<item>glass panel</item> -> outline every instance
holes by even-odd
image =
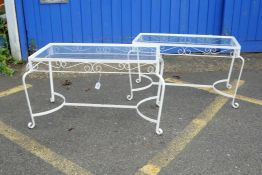
[[[156,47],[142,47],[120,46],[113,45],[113,46],[108,45],[104,46],[98,46],[94,44],[94,45],[83,46],[79,45],[63,45],[56,45],[52,46],[35,56],[35,58],[47,58],[76,59],[88,59],[92,60],[96,59],[101,60],[136,60],[138,55],[140,60],[156,60]]]
[[[211,37],[213,38],[205,37],[194,37],[190,36],[164,35],[141,35],[140,39],[139,37],[137,41],[137,42],[150,43],[164,43],[161,45],[168,44],[183,44],[190,45],[188,44],[195,45],[203,45],[222,46],[236,46],[234,42],[233,42],[231,38]]]

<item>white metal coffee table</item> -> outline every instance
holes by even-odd
[[[231,59],[231,63],[228,74],[227,78],[220,80],[216,80],[212,85],[192,84],[184,84],[170,83],[166,83],[166,85],[171,86],[176,86],[199,87],[208,87],[212,88],[219,94],[227,97],[232,98],[232,107],[237,108],[239,107],[239,104],[235,102],[235,100],[240,80],[244,65],[245,60],[240,55],[241,46],[236,39],[232,36],[201,35],[181,34],[173,34],[151,33],[141,33],[133,40],[133,44],[139,46],[143,45],[154,46],[159,46],[160,48],[161,55],[178,55],[187,56],[210,57],[216,57],[227,58]],[[225,83],[227,88],[229,89],[233,86],[230,83],[233,67],[236,59],[240,59],[242,64],[238,75],[238,79],[233,94],[229,94],[224,92],[220,90],[216,87],[218,84]],[[163,75],[162,71],[161,76]]]
[[[71,43],[50,43],[29,57],[28,62],[28,71],[23,76],[23,84],[25,88],[25,92],[30,114],[31,120],[28,124],[28,128],[34,128],[36,124],[34,119],[37,117],[49,114],[59,110],[64,106],[79,106],[94,107],[117,108],[135,109],[140,116],[146,120],[156,124],[156,133],[160,135],[163,131],[160,127],[160,122],[164,96],[165,90],[165,82],[161,75],[163,68],[163,61],[160,57],[159,46],[135,46],[131,44],[117,44]],[[129,79],[130,89],[130,94],[126,95],[128,100],[132,100],[134,92],[145,90],[155,85],[157,86],[158,90],[155,96],[148,97],[140,101],[135,105],[102,104],[80,103],[69,103],[64,96],[54,90],[53,75],[54,72],[73,73],[96,73],[101,75],[102,73],[115,74],[127,74]],[[27,75],[34,72],[45,72],[49,73],[51,97],[49,101],[54,102],[56,98],[60,98],[64,101],[53,109],[41,112],[33,112],[31,106],[30,100],[25,80]],[[139,109],[140,105],[151,100],[155,100],[157,105],[159,106],[156,119],[151,118],[143,114]],[[138,74],[138,71],[140,76],[150,81],[150,83],[143,87],[135,88],[133,87],[132,76],[134,74]],[[152,79],[151,75],[157,77],[157,81]],[[96,87],[98,90],[100,85],[98,81]]]

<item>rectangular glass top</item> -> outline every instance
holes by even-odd
[[[145,43],[154,45],[167,46],[188,47],[206,48],[231,49],[240,49],[240,46],[236,39],[232,36],[227,36],[207,35],[201,35],[181,34],[172,34],[152,33],[140,33],[133,41],[133,43]]]
[[[90,61],[94,62],[97,61],[116,62],[120,62],[135,61],[139,59],[139,61],[153,61],[157,60],[157,48],[159,47],[153,46],[135,46],[131,44],[108,44],[86,43],[50,43],[29,57],[29,60],[36,61],[75,61],[73,62],[82,61]]]

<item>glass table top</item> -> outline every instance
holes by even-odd
[[[177,34],[147,33],[140,33],[133,41],[133,43],[139,43],[156,44],[162,46],[174,46],[189,47],[210,48],[220,48],[237,49],[241,47],[235,38],[231,36],[226,36],[206,35],[199,35],[181,34]]]
[[[67,61],[71,60],[75,61],[79,60],[94,61],[98,60],[99,61],[103,60],[108,61],[122,61],[126,62],[129,60],[136,60],[139,58],[140,61],[148,61],[157,60],[157,47],[153,46],[152,47],[136,46],[129,44],[108,44],[78,43],[80,44],[72,43],[50,43],[29,57],[29,59],[34,61],[41,60],[49,61],[54,60],[58,61],[59,60],[67,60]]]

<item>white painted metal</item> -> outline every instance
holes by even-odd
[[[50,102],[54,102],[55,100],[54,96],[54,92],[53,77],[52,67],[52,63],[53,62],[49,61],[49,72],[50,86],[51,97],[50,98]]]
[[[163,77],[164,69],[164,61],[160,56],[159,64],[160,62],[160,67],[159,74],[162,78]],[[161,84],[158,85],[158,89],[157,96],[160,98],[157,98],[156,103],[158,105],[160,105],[161,93],[161,88],[162,88]]]
[[[214,83],[213,83],[212,87],[214,90],[216,92],[221,95],[226,97],[233,98],[234,96],[230,94],[228,94],[216,88],[216,84],[217,85],[221,83],[226,83],[227,81],[227,79],[221,79],[223,80],[219,80]]]
[[[203,88],[211,88],[214,86],[212,85],[207,85],[197,84],[183,83],[166,83],[167,86],[173,86],[184,87],[188,87]]]
[[[142,45],[151,46],[159,46],[161,55],[178,55],[185,56],[218,57],[227,57],[232,59],[229,70],[228,74],[227,79],[220,80],[216,81],[211,85],[173,83],[166,83],[166,85],[171,86],[194,87],[211,87],[219,94],[227,97],[232,98],[232,107],[237,108],[239,107],[239,104],[235,102],[235,99],[237,92],[244,65],[244,58],[240,56],[241,47],[235,37],[231,36],[207,35],[183,34],[176,34],[154,33],[141,33],[136,36],[132,43],[138,46]],[[242,64],[239,73],[238,78],[234,92],[234,95],[228,94],[214,87],[218,84],[222,83],[226,83],[226,86],[229,90],[232,86],[230,83],[232,73],[235,59],[240,59]],[[161,72],[160,75],[164,75]]]
[[[164,80],[160,74],[163,72],[163,59],[162,61],[161,71],[159,71],[159,61],[158,57],[159,53],[159,46],[135,46],[131,44],[98,44],[78,43],[80,44],[72,43],[50,43],[29,57],[28,62],[28,71],[23,76],[23,85],[26,87],[25,78],[29,73],[38,72],[49,72],[51,97],[49,101],[54,102],[56,97],[60,97],[63,101],[61,104],[54,108],[43,112],[33,113],[27,89],[25,88],[25,92],[30,114],[31,120],[28,124],[29,128],[35,128],[35,117],[46,115],[59,110],[64,106],[79,106],[92,107],[115,108],[119,108],[136,109],[137,113],[143,118],[151,122],[156,123],[156,133],[160,135],[160,134],[164,133],[160,127],[160,122],[165,90],[165,84]],[[137,105],[127,105],[105,104],[75,103],[71,103],[67,102],[64,96],[54,91],[53,74],[54,72],[81,73],[110,73],[129,74],[130,91],[130,95],[127,96],[128,100],[132,100],[134,91],[135,92],[147,89],[154,85],[158,85],[158,92],[156,96],[146,98],[138,102]],[[144,115],[138,108],[142,104],[152,99],[157,99],[158,110],[157,119],[153,119]],[[151,82],[147,85],[139,88],[133,88],[132,83],[132,74],[137,75],[141,78],[146,78]],[[71,49],[73,50],[69,54],[69,58],[65,58],[63,52],[61,51],[67,51]],[[70,69],[78,66],[84,66],[84,70],[70,70]],[[154,82],[152,78],[148,75],[156,76],[159,80]],[[74,47],[69,49],[62,48],[66,46]],[[118,62],[118,66],[110,65]],[[102,69],[104,67],[110,69],[110,71]],[[144,66],[148,66],[146,70],[143,70]],[[57,47],[61,47],[60,51]],[[84,54],[84,58],[80,53]],[[61,70],[53,70],[55,69],[63,69]],[[94,46],[96,54],[94,53]],[[115,53],[119,51],[119,54]],[[69,63],[73,65],[68,65]]]
[[[28,91],[26,85],[25,79],[27,75],[31,73],[30,69],[28,72],[24,73],[23,77],[22,78],[23,83],[26,97],[27,102],[29,109],[30,116],[31,118],[31,122],[28,123],[28,127],[30,128],[34,128],[35,126],[35,122],[31,106],[31,103],[29,98]]]
[[[153,84],[154,86],[152,78],[146,75],[140,74],[140,77],[144,77],[144,78],[149,80],[151,82],[147,85],[139,88],[131,88],[131,90],[132,92],[145,90],[151,87],[152,87]]]
[[[50,110],[49,110],[42,112],[35,113],[34,112],[33,117],[36,117],[50,114],[56,111],[57,111],[62,108],[65,104],[65,97],[62,95],[56,92],[54,92],[54,96],[55,95],[63,99],[63,103],[62,103],[58,106]]]
[[[241,65],[240,72],[238,76],[238,80],[237,81],[236,86],[233,97],[232,103],[231,103],[234,108],[238,108],[239,107],[239,103],[236,103],[235,100],[237,93],[238,89],[242,74],[245,62],[244,58],[240,56],[239,57],[235,57],[241,60],[242,64]]]
[[[15,4],[15,0],[6,0],[5,3],[5,8],[7,20],[8,31],[9,39],[11,50],[12,56],[17,59],[20,60],[22,59],[21,52],[20,44],[18,27],[17,22],[16,9]]]
[[[104,104],[97,104],[81,103],[66,103],[63,105],[68,106],[72,106],[87,107],[96,107],[111,108],[116,108],[131,109],[136,109],[136,106],[126,105],[120,105]]]
[[[171,46],[184,47],[188,47],[195,48],[193,47],[200,48],[209,48],[232,49],[236,49],[240,50],[242,48],[241,47],[237,40],[232,36],[209,35],[187,34],[177,34],[159,33],[141,33],[137,35],[132,42],[134,44],[140,44],[145,46],[145,44],[152,45]],[[233,44],[225,46],[221,45],[214,45],[199,43],[191,43],[189,42],[185,44],[185,43],[182,44],[178,42],[168,42],[168,40],[164,41],[160,41],[154,40],[149,41],[143,40],[144,35],[145,36],[165,37],[173,38],[176,39],[176,38],[187,39],[194,38],[213,39],[230,39],[232,43]]]
[[[212,88],[219,94],[233,99],[232,104],[233,108],[238,108],[239,104],[235,102],[237,92],[245,61],[240,55],[240,45],[234,37],[230,36],[196,35],[145,33],[141,33],[133,40],[133,44],[113,44],[91,43],[50,43],[29,57],[28,70],[23,76],[23,83],[25,87],[25,93],[29,109],[31,120],[28,124],[29,128],[35,128],[35,117],[49,114],[58,110],[65,106],[82,106],[91,107],[120,108],[135,109],[140,116],[146,120],[151,122],[156,123],[156,133],[160,135],[163,132],[160,126],[161,115],[166,85],[172,86],[195,87],[207,87]],[[129,78],[130,94],[126,96],[128,100],[132,100],[135,92],[148,89],[154,85],[158,86],[157,95],[143,99],[135,105],[98,104],[82,103],[71,103],[67,102],[64,96],[54,91],[53,76],[55,72],[72,73],[93,73],[128,74]],[[190,56],[215,57],[227,57],[232,59],[227,79],[219,80],[210,85],[171,83],[165,83],[163,78],[164,66],[163,55],[175,48],[178,53],[170,53],[176,55]],[[55,102],[55,96],[59,97],[64,100],[60,105],[52,109],[43,112],[33,113],[25,81],[26,76],[33,72],[49,72],[51,97],[50,101]],[[226,88],[231,88],[230,82],[235,59],[240,59],[242,63],[233,95],[224,92],[216,88],[219,83],[226,83]],[[139,109],[139,105],[151,100],[156,100],[156,104],[159,106],[157,118],[153,119],[143,114]],[[138,76],[135,83],[140,83],[142,78],[148,79],[150,83],[145,86],[138,88],[133,88],[132,75]],[[151,36],[156,36],[156,42],[151,39],[149,41],[143,40],[143,36]],[[157,77],[159,81],[155,81],[148,75],[153,75]],[[83,69],[69,70],[78,66],[82,66]],[[174,42],[178,37],[183,42]],[[163,38],[160,40],[157,39],[158,35]],[[160,47],[171,47],[167,49],[163,49]],[[200,37],[200,43],[197,42]],[[207,41],[211,41],[210,45]],[[108,69],[104,70],[103,67]],[[162,37],[168,37],[165,39]]]

